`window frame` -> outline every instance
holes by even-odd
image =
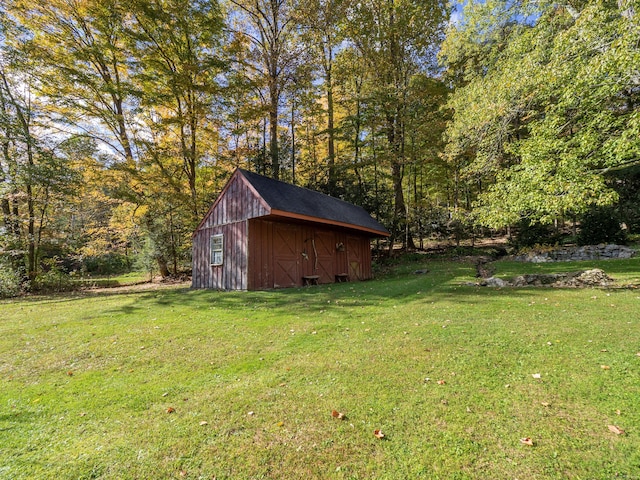
[[[224,259],[224,235],[221,233],[217,234],[212,234],[210,238],[210,266],[219,266],[223,265]]]

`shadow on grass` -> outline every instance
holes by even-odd
[[[85,291],[37,297],[27,297],[10,301],[11,303],[38,304],[69,302],[91,298],[101,299],[115,297],[122,300],[121,305],[104,312],[133,315],[154,306],[168,307],[177,306],[198,309],[218,308],[223,309],[251,309],[270,310],[275,314],[289,314],[294,310],[305,312],[336,310],[345,306],[366,307],[396,303],[420,301],[431,304],[443,302],[470,303],[503,297],[533,297],[540,294],[540,288],[531,287],[498,289],[465,285],[476,281],[474,264],[467,260],[426,259],[420,262],[402,263],[388,267],[374,280],[275,290],[231,292],[208,290],[194,290],[182,287],[169,287],[148,291]],[[528,273],[558,273],[595,268],[601,268],[612,277],[640,278],[640,257],[628,260],[619,260],[576,262],[564,262],[537,264],[507,261],[496,262],[496,275],[505,278]],[[414,273],[425,269],[428,273]]]
[[[210,290],[172,289],[135,294],[135,305],[120,306],[113,313],[131,313],[144,310],[151,306],[170,307],[174,306],[189,307],[196,311],[210,308],[240,311],[250,309],[263,311],[268,310],[274,315],[289,315],[293,313],[307,314],[315,312],[344,312],[344,307],[390,307],[394,305],[413,302],[433,304],[443,302],[467,303],[474,304],[483,298],[494,298],[504,296],[532,297],[540,294],[531,288],[500,290],[463,284],[474,281],[474,265],[468,262],[438,260],[394,268],[375,280],[263,291],[228,292]],[[426,268],[428,273],[413,273]]]

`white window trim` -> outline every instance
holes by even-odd
[[[220,266],[223,264],[224,256],[224,238],[223,234],[213,234],[210,238],[210,260],[211,266]]]

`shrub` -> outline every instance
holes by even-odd
[[[616,209],[609,207],[602,207],[591,210],[582,217],[580,224],[580,230],[577,239],[578,245],[594,245],[603,243],[626,244],[626,233],[621,227],[620,217]]]
[[[38,291],[45,291],[49,292],[54,291],[58,292],[71,290],[76,287],[70,275],[63,271],[58,258],[50,258],[52,259],[47,259],[42,262],[43,267],[43,271],[33,280],[32,285],[33,290]]]
[[[559,243],[561,239],[560,235],[555,230],[552,226],[547,224],[533,223],[525,219],[520,222],[516,228],[516,232],[512,240],[512,244],[518,249],[525,249],[543,245],[555,245]]]
[[[92,274],[105,275],[112,275],[124,273],[128,273],[131,269],[131,262],[130,258],[122,254],[110,252],[102,255],[98,255],[86,256],[81,259],[81,270]]]
[[[18,296],[22,292],[21,277],[20,273],[12,268],[5,262],[0,262],[0,298],[6,298]]]

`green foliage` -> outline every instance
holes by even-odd
[[[72,277],[62,268],[60,260],[56,257],[42,261],[42,270],[33,280],[31,284],[31,290],[38,292],[61,292],[71,290],[76,288]]]
[[[14,269],[10,264],[1,258],[0,259],[0,298],[5,298],[18,296],[22,292],[25,285],[22,284],[22,278],[24,276],[20,274],[19,270]]]
[[[595,1],[561,8],[554,2],[512,2],[493,0],[479,4],[469,2],[463,23],[451,27],[442,50],[442,57],[457,88],[449,103],[455,114],[448,130],[447,158],[461,164],[469,182],[481,180],[489,186],[479,194],[478,217],[482,223],[495,227],[513,224],[522,217],[546,223],[568,211],[582,213],[592,207],[613,204],[619,197],[604,181],[602,174],[606,169],[637,162],[640,146],[640,125],[638,111],[637,66],[640,62],[637,13],[624,2]]]
[[[116,252],[110,252],[102,255],[95,255],[82,257],[81,260],[80,270],[89,274],[106,275],[110,275],[126,273],[130,272],[133,263],[130,257]]]
[[[519,249],[525,249],[537,246],[552,246],[560,243],[561,237],[557,231],[551,225],[534,222],[526,219],[520,221],[515,229],[515,233],[511,241],[512,245]]]
[[[640,166],[638,166],[608,172],[607,176],[608,184],[619,194],[619,201],[616,209],[619,214],[620,220],[626,225],[628,233],[640,233]]]
[[[580,230],[577,239],[578,245],[595,245],[603,243],[622,244],[626,244],[626,233],[621,227],[621,221],[620,216],[617,210],[613,208],[598,208],[590,211],[581,217],[580,224]]]

